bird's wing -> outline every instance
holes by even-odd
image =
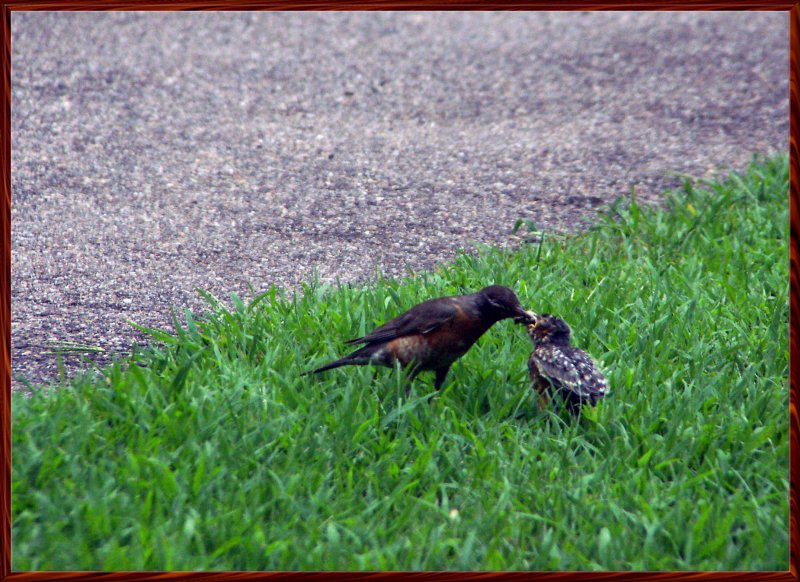
[[[372,343],[385,342],[400,337],[419,334],[428,334],[454,318],[458,312],[454,304],[447,298],[439,298],[424,302],[377,328],[365,336],[346,341],[347,344],[358,343]]]
[[[605,396],[607,389],[607,381],[591,357],[583,351],[576,348],[562,348],[555,346],[549,346],[545,348],[540,348],[534,351],[532,358],[538,368],[539,374],[547,379],[557,387],[569,391],[582,400],[589,400],[593,403]]]

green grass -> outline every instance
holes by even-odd
[[[205,320],[190,314],[174,332],[151,332],[161,347],[136,350],[133,366],[124,361],[56,389],[38,388],[32,397],[13,397],[13,570],[105,569],[252,570],[537,570],[788,569],[788,160],[781,157],[755,163],[744,174],[667,195],[666,211],[619,203],[595,229],[577,236],[545,239],[515,252],[484,247],[433,273],[420,273],[400,281],[379,279],[368,287],[307,286],[294,298],[273,289],[247,305],[233,296],[229,308],[209,296],[210,313]],[[453,369],[439,397],[431,400],[431,374],[420,375],[407,401],[401,372],[383,368],[342,368],[314,378],[299,373],[347,352],[343,343],[424,299],[475,290],[490,283],[509,284],[530,309],[562,315],[573,327],[575,344],[593,354],[608,373],[612,394],[581,419],[537,410],[525,367],[531,348],[522,328],[509,321],[498,323]]]

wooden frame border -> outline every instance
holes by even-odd
[[[100,581],[147,580],[223,580],[228,581],[271,580],[461,580],[543,580],[687,580],[743,580],[798,581],[798,565],[800,561],[800,525],[798,521],[800,473],[800,417],[798,413],[798,390],[800,386],[800,221],[800,91],[800,7],[797,2],[731,0],[727,2],[680,0],[668,2],[624,1],[605,3],[588,0],[525,2],[509,0],[482,2],[475,0],[429,0],[363,1],[289,0],[285,2],[246,0],[200,2],[147,0],[143,1],[4,0],[2,4],[2,25],[0,29],[2,73],[2,108],[0,112],[0,263],[0,581],[21,582],[92,579]],[[11,96],[11,51],[10,20],[12,11],[55,10],[254,10],[468,10],[472,9],[517,10],[789,10],[790,60],[790,197],[790,315],[789,338],[790,364],[790,499],[790,571],[781,572],[438,572],[185,572],[14,572],[10,571],[11,549],[11,183],[10,126]]]

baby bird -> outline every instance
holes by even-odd
[[[583,404],[587,403],[593,406],[607,394],[607,381],[594,360],[585,352],[570,345],[571,330],[565,321],[557,316],[546,314],[540,314],[534,316],[534,322],[528,326],[527,332],[535,347],[528,362],[528,367],[533,387],[539,394],[539,409],[543,410],[556,393],[564,400],[571,414],[577,414]]]

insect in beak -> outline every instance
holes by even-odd
[[[535,321],[535,314],[530,311],[521,310],[522,314],[514,318],[513,321],[516,323],[529,324]]]

